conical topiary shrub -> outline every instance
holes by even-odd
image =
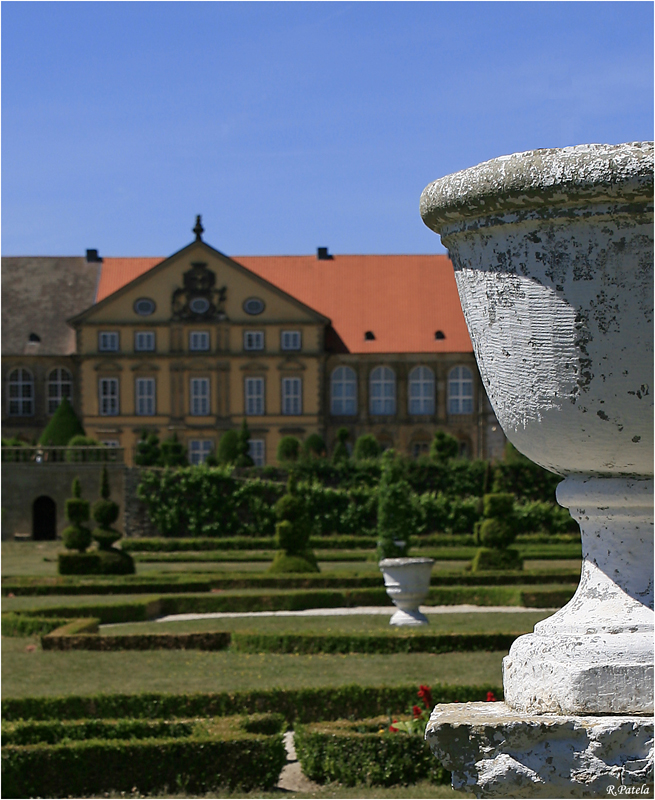
[[[237,446],[237,457],[235,463],[237,467],[245,467],[254,466],[254,462],[249,453],[249,446],[250,434],[245,417],[238,435]]]
[[[66,516],[71,524],[62,531],[62,538],[66,549],[77,550],[82,554],[90,546],[92,539],[91,531],[81,524],[89,520],[90,514],[90,502],[81,498],[81,486],[79,478],[75,477],[72,484],[72,498],[68,499],[65,504]]]
[[[72,437],[80,435],[84,436],[85,432],[81,423],[68,399],[64,396],[50,421],[39,438],[38,443],[45,446],[67,446]]]
[[[309,540],[312,529],[312,523],[303,498],[298,494],[296,476],[292,473],[289,477],[287,485],[287,493],[278,500],[274,508],[276,516],[279,521],[276,525],[276,542],[277,552],[268,571],[275,573],[287,573],[320,572],[314,553],[309,547]]]

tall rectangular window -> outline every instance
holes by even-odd
[[[155,415],[155,378],[136,378],[136,415],[151,416]]]
[[[264,379],[260,377],[254,378],[245,378],[245,415],[264,415]]]
[[[197,416],[207,416],[210,412],[209,378],[191,378],[190,385],[190,414]]]
[[[302,412],[302,379],[294,377],[292,378],[282,378],[282,414],[289,415],[300,415]]]
[[[244,331],[244,350],[264,350],[264,331]]]
[[[255,466],[265,466],[265,439],[250,439],[249,441],[249,449],[248,453],[252,459]]]
[[[119,349],[119,336],[118,332],[98,332],[98,350],[104,352],[117,352]]]
[[[192,351],[209,351],[210,347],[209,331],[191,331],[189,337],[189,349]]]
[[[99,381],[99,411],[100,415],[113,416],[119,414],[119,383],[117,378],[101,378]]]
[[[192,465],[198,465],[204,463],[207,457],[211,452],[213,448],[213,444],[211,440],[190,440],[189,445],[189,460]]]
[[[301,336],[300,331],[282,331],[281,336],[281,350],[301,350]]]
[[[146,351],[151,352],[155,350],[155,333],[151,331],[139,331],[135,333],[135,351],[142,352]]]

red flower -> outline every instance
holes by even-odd
[[[398,729],[393,726],[395,725],[390,725],[389,727],[389,731],[392,732],[398,732]],[[397,720],[393,720],[394,723],[398,721]]]
[[[415,705],[412,707],[412,711],[414,718],[419,718],[421,717],[423,713],[422,709],[419,706]]]
[[[419,698],[422,699],[427,709],[431,712],[433,705],[433,701],[430,687],[425,685],[420,685],[418,695]]]
[[[487,702],[496,702],[496,698],[493,692],[489,691],[487,694],[486,699]]]

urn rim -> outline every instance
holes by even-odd
[[[589,204],[608,204],[653,205],[653,142],[630,142],[621,144],[586,144],[562,148],[538,149],[499,157],[444,177],[429,184],[421,195],[420,212],[425,224],[437,233],[453,223],[507,213],[546,209],[550,206],[558,209]]]

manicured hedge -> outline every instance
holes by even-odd
[[[442,784],[450,782],[450,773],[441,766],[421,736],[389,732],[389,717],[379,717],[375,719],[352,722],[343,720],[298,726],[295,731],[294,743],[299,762],[305,775],[318,783],[338,782],[351,787],[356,785],[379,786],[405,785],[428,779],[434,783]]]
[[[1,615],[1,632],[2,636],[8,636],[23,637],[35,635],[44,635],[68,623],[70,620],[61,616],[46,617],[44,616],[33,616],[22,613],[7,612]]]
[[[282,735],[268,736],[247,733],[234,724],[219,735],[201,737],[130,740],[99,739],[52,745],[42,744],[27,746],[8,745],[2,747],[2,791],[5,798],[86,796],[109,791],[150,793],[168,791],[203,794],[221,787],[246,791],[273,788],[287,759]]]
[[[167,634],[135,634],[107,636],[64,634],[64,627],[40,639],[44,650],[87,650],[100,651],[177,649],[222,650],[229,647],[240,652],[257,653],[294,653],[301,654],[324,653],[369,653],[382,654],[424,652],[441,653],[458,651],[462,652],[506,650],[521,633],[499,634],[421,634],[408,636],[384,635],[357,635],[263,634],[243,632],[218,632]]]
[[[48,618],[57,618],[57,627],[74,619],[85,617],[97,617],[101,624],[112,624],[126,622],[134,622],[151,620],[161,615],[161,602],[159,598],[149,598],[141,601],[111,604],[96,603],[91,605],[62,606],[44,606],[39,608],[25,609],[14,613],[18,616],[29,618],[37,617]]]
[[[91,739],[114,739],[177,738],[190,736],[193,732],[193,721],[148,720],[127,718],[116,720],[94,719],[72,720],[16,721],[2,724],[2,745],[58,744],[63,741],[81,741]]]
[[[41,638],[48,638],[52,636],[66,637],[70,637],[83,634],[98,634],[100,621],[98,618],[81,618],[70,621]]]
[[[226,649],[230,644],[232,635],[228,632],[188,633],[178,634],[139,634],[98,636],[94,635],[68,635],[61,632],[65,629],[61,628],[41,638],[41,642],[43,650],[81,650],[104,651],[139,650],[172,649],[193,649],[213,651]]]
[[[4,721],[29,720],[67,720],[97,717],[110,719],[127,718],[161,719],[223,716],[272,712],[281,713],[288,722],[306,722],[354,718],[361,719],[387,713],[401,714],[416,701],[416,685],[372,687],[354,685],[332,688],[277,689],[197,694],[164,694],[160,693],[122,694],[103,694],[86,696],[4,698],[2,705]],[[498,699],[503,698],[502,689],[493,685],[473,686],[455,686],[434,684],[432,688],[433,703],[470,702],[483,702],[491,690]]]
[[[179,562],[194,563],[219,562],[272,562],[275,555],[274,551],[213,551],[196,553],[187,551],[174,553],[158,552],[133,553],[136,562],[153,563]],[[319,561],[330,562],[365,562],[374,558],[374,551],[370,549],[366,551],[336,551],[314,550],[315,555]]]
[[[357,635],[259,634],[240,632],[232,632],[231,637],[231,646],[237,651],[253,653],[267,652],[308,654],[317,653],[357,653],[380,654],[405,653],[441,653],[459,651],[463,652],[507,650],[521,633],[499,634],[420,634],[408,636],[374,635]]]
[[[238,534],[257,537],[273,535],[275,522],[273,507],[284,491],[283,484],[262,479],[236,480],[230,467],[212,469],[190,467],[142,472],[137,494],[144,503],[151,521],[164,536],[199,536],[228,537]],[[398,458],[396,463],[402,479],[408,481],[411,488],[407,512],[408,524],[419,533],[471,533],[480,513],[479,498],[488,490],[488,465],[484,462],[452,462],[447,465],[421,464]],[[332,487],[315,480],[316,475],[297,473],[301,479],[297,490],[312,518],[315,534],[376,534],[380,467],[377,463],[374,480]],[[532,465],[515,470],[514,466],[501,476],[518,499],[528,499],[529,503],[519,503],[517,516],[521,531],[540,530],[557,533],[576,529],[568,513],[553,502],[554,488],[560,479]],[[523,471],[532,467],[546,478],[537,488],[532,480],[518,484]],[[426,469],[431,475],[426,482]],[[417,480],[418,472],[425,473]]]
[[[274,537],[257,538],[242,536],[222,538],[136,538],[124,539],[121,543],[123,550],[143,554],[148,552],[169,553],[219,553],[231,551],[265,551],[274,552]],[[363,536],[312,536],[309,545],[316,550],[375,550],[377,538],[375,534]],[[452,548],[466,548],[467,558],[471,548],[474,552],[476,546],[475,537],[471,534],[450,535],[446,534],[429,534],[415,536],[415,548],[440,548],[447,552]],[[548,553],[551,546],[566,545],[580,549],[580,533],[554,534],[523,533],[517,536],[516,543],[522,546],[520,550],[537,545],[546,545],[536,549]]]
[[[186,579],[175,576],[170,581],[165,577],[159,580],[147,580],[142,584],[135,580],[129,583],[119,579],[111,583],[104,581],[93,582],[88,579],[77,583],[70,579],[65,583],[54,582],[49,578],[14,579],[6,581],[2,588],[4,594],[11,592],[15,595],[73,595],[143,593],[151,592],[176,593],[207,592],[211,590],[278,589],[284,590],[303,589],[353,589],[380,588],[383,583],[382,575],[378,571],[367,574],[350,574],[344,571],[338,574],[304,574],[234,573],[228,577],[209,576]],[[464,571],[434,572],[431,578],[432,586],[500,586],[563,583],[578,583],[581,570],[561,568],[552,570],[486,570],[480,573]]]

